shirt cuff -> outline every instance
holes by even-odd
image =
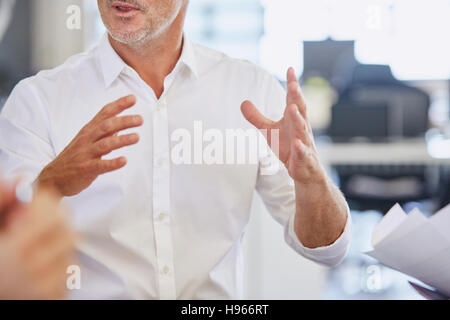
[[[337,240],[332,245],[312,249],[304,246],[299,239],[295,232],[294,223],[295,213],[291,215],[285,229],[285,239],[289,246],[302,256],[319,264],[330,267],[336,266],[343,261],[348,251],[352,234],[352,221],[349,209],[347,205],[347,218],[346,225],[343,232]]]

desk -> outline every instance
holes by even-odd
[[[430,150],[441,156],[446,156],[447,150],[450,154],[450,148],[447,141],[429,143],[424,139],[400,140],[386,143],[364,142],[334,143],[326,139],[317,138],[317,147],[321,161],[326,166],[335,169],[335,173],[339,176],[342,190],[349,199],[358,199],[368,204],[368,208],[378,208],[383,211],[394,203],[433,198],[437,200],[440,206],[446,205],[450,199],[450,156],[438,158],[430,156]],[[397,191],[401,188],[394,185],[395,192],[386,191],[389,182],[395,178],[412,177],[418,181],[415,188],[422,191],[410,196],[398,196]],[[353,187],[349,187],[349,181],[356,176],[376,177],[386,182],[386,188],[367,184],[365,189],[366,195],[358,193],[364,189],[357,190]],[[380,201],[383,197],[371,196],[370,193],[380,188],[389,193],[391,197],[383,199],[388,200],[382,207]],[[403,185],[405,189],[413,188],[413,182],[406,183],[407,188]],[[376,200],[376,206],[372,200]]]

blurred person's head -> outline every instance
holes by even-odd
[[[165,32],[173,23],[179,15],[184,13],[187,6],[188,0],[97,0],[101,16],[104,24],[112,38],[116,41],[123,44],[138,47],[147,44],[150,40],[154,39]]]

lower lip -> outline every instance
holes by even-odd
[[[114,13],[118,16],[123,17],[131,17],[137,14],[140,10],[134,8],[128,7],[120,7],[124,9],[121,9],[116,6],[114,6],[113,9]]]

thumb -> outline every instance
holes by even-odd
[[[269,129],[274,123],[273,121],[267,118],[263,115],[260,112],[254,105],[253,103],[247,100],[242,103],[241,107],[241,111],[246,119],[248,121],[257,128],[261,130],[262,129]]]

